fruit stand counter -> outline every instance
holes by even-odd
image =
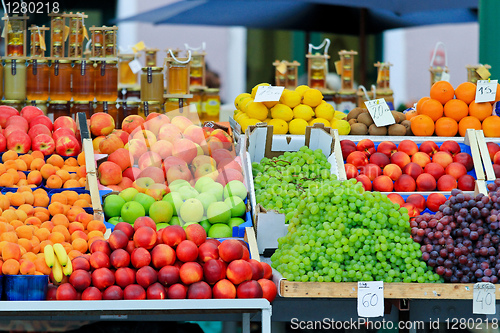
[[[261,313],[262,329],[263,333],[271,332],[270,328],[271,318],[271,304],[265,299],[204,299],[202,300],[144,300],[122,301],[4,301],[0,302],[0,318],[11,320],[22,320],[105,321],[188,321],[198,320],[205,321],[243,321],[243,332],[250,332],[250,319],[257,314]]]

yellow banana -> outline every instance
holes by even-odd
[[[65,248],[59,243],[57,243],[53,245],[53,248],[56,256],[61,266],[66,266],[69,260]]]
[[[63,268],[63,272],[66,276],[70,276],[72,274],[73,270],[72,264],[71,260],[68,260],[67,264]]]
[[[55,281],[58,283],[60,283],[61,282],[63,278],[63,274],[62,267],[59,262],[58,260],[54,260],[54,265],[52,269],[53,276]]]
[[[44,253],[45,261],[48,267],[51,268],[54,266],[55,256],[53,248],[53,246],[49,244],[44,247]]]

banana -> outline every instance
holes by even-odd
[[[66,276],[70,276],[72,274],[73,270],[72,264],[71,260],[68,260],[67,264],[63,268],[63,272]]]
[[[66,266],[69,260],[65,248],[59,243],[57,243],[53,245],[53,248],[56,256],[61,266]]]
[[[44,247],[44,253],[45,261],[48,267],[51,268],[54,266],[55,257],[54,250],[52,245],[49,244]]]
[[[63,274],[62,267],[59,262],[58,260],[54,260],[54,265],[52,269],[53,276],[55,281],[58,283],[60,283],[61,282],[63,278]]]

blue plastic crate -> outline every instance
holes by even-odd
[[[28,301],[45,300],[46,298],[49,279],[48,275],[4,275],[4,284],[6,299],[10,301],[23,301],[30,300]]]

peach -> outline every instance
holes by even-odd
[[[342,145],[342,142],[341,143],[341,149],[343,157],[344,160],[348,159],[347,158],[352,152],[357,151],[356,147],[353,143],[353,145]],[[341,141],[346,141],[347,140],[343,140]]]
[[[452,176],[457,180],[462,176],[466,174],[467,174],[467,172],[466,168],[463,164],[456,162],[451,162],[445,169],[445,173]]]
[[[429,163],[431,163],[431,159],[428,154],[421,152],[417,152],[411,157],[411,161],[418,164],[419,165],[423,168]]]
[[[491,161],[493,161],[495,154],[500,151],[500,146],[497,144],[493,142],[487,142],[487,146]]]
[[[422,152],[426,153],[431,157],[437,152],[439,151],[439,148],[435,142],[431,141],[424,141],[420,146],[419,151]]]
[[[383,174],[390,177],[393,181],[397,180],[402,174],[402,170],[401,169],[398,165],[394,164],[388,164],[383,170]]]
[[[184,240],[177,246],[176,250],[176,254],[178,259],[183,262],[188,262],[195,261],[198,257],[198,248],[194,242],[189,240]]]
[[[354,165],[346,163],[344,167],[345,167],[346,175],[347,179],[356,178],[359,174],[358,170],[357,169]]]
[[[106,113],[102,112],[98,112],[93,114],[90,119],[90,130],[94,136],[105,136],[110,134],[115,128],[115,124],[114,120],[112,116]]]
[[[152,266],[144,266],[137,270],[136,275],[136,282],[144,288],[148,287],[157,281],[157,273]]]
[[[89,287],[82,292],[81,296],[81,300],[102,300],[102,294],[100,290],[95,287]]]
[[[391,157],[393,153],[398,152],[397,147],[393,142],[389,141],[384,141],[380,143],[377,148],[377,152],[383,153],[385,155],[390,158]]]
[[[199,262],[205,263],[206,262],[211,259],[218,259],[219,257],[218,250],[218,246],[212,243],[206,242],[202,244],[198,247],[199,252],[198,257]]]
[[[411,192],[415,191],[416,185],[414,178],[406,174],[402,174],[394,183],[394,190],[397,192]]]
[[[387,196],[391,202],[397,204],[401,207],[405,202],[403,198],[400,194],[396,193],[391,193],[387,195]]]
[[[266,299],[271,303],[276,298],[277,294],[277,288],[274,282],[268,279],[263,278],[265,279],[260,279],[257,281],[260,285],[263,293],[262,297]]]
[[[160,269],[165,266],[174,265],[176,258],[176,252],[169,245],[163,244],[157,244],[151,252],[152,260],[153,265],[158,269]]]
[[[471,155],[467,153],[463,152],[457,154],[453,157],[453,161],[456,162],[463,164],[466,168],[467,171],[471,171],[474,167],[473,161]]]
[[[463,191],[474,191],[475,187],[475,180],[473,176],[467,174],[462,176],[458,179],[457,185],[458,183],[458,188]]]
[[[127,267],[119,267],[115,272],[115,279],[116,283],[119,287],[124,288],[131,284],[135,283],[136,275],[136,273],[134,269]]]
[[[175,284],[168,288],[167,293],[167,298],[170,299],[185,299],[187,294],[187,287],[182,284],[178,283]]]
[[[367,157],[371,156],[372,154],[376,152],[375,146],[373,141],[369,139],[364,139],[360,141],[359,141],[356,147],[358,151],[364,152]]]
[[[164,266],[159,270],[158,275],[158,280],[162,285],[166,286],[170,286],[179,282],[180,280],[179,271],[181,270],[177,267],[173,266]]]
[[[392,155],[390,159],[392,164],[396,164],[397,165],[402,169],[409,163],[411,162],[409,155],[404,152],[400,151],[398,151]]]
[[[431,174],[436,180],[437,181],[441,176],[445,174],[445,170],[442,165],[432,162],[428,164],[427,164],[424,169],[424,172],[427,173]]]
[[[111,253],[110,258],[110,263],[114,268],[127,267],[129,266],[130,262],[130,255],[128,252],[123,249],[116,249]],[[128,245],[128,240],[127,243]]]
[[[432,156],[432,162],[440,164],[443,168],[446,168],[449,164],[453,162],[453,158],[451,154],[447,152],[443,151],[439,151]]]
[[[444,142],[443,142],[438,150],[450,153],[453,156],[461,152],[461,149],[459,145],[456,141],[448,140]]]
[[[136,247],[142,247],[146,249],[152,249],[156,243],[156,232],[151,228],[147,226],[145,226],[138,228],[135,232],[133,238]]]
[[[162,239],[163,243],[168,245],[172,247],[174,247],[181,243],[182,241],[186,240],[186,235],[184,230],[181,226],[175,225],[170,225],[172,226],[167,226],[164,230],[162,234]]]
[[[212,290],[210,286],[205,282],[203,281],[199,281],[189,285],[187,292],[187,298],[190,299],[211,299],[212,297]]]
[[[416,163],[412,162],[410,162],[402,169],[403,173],[409,175],[414,179],[416,180],[419,175],[422,174],[423,171],[421,166]]]
[[[186,285],[192,284],[202,280],[203,276],[203,269],[201,265],[199,263],[195,262],[187,262],[183,264],[182,265],[179,272],[180,280]]]
[[[223,241],[219,246],[219,254],[220,258],[226,262],[232,262],[230,261],[241,259],[243,256],[243,247],[241,243],[237,240],[230,239]]]
[[[131,284],[124,288],[123,293],[123,298],[126,300],[142,300],[146,299],[146,293],[145,289],[141,286],[137,284]]]
[[[373,189],[374,191],[387,192],[392,192],[394,187],[394,186],[393,182],[391,178],[385,175],[383,175],[376,177],[373,181]]]
[[[134,249],[131,254],[131,262],[133,266],[133,267],[138,268],[149,265],[151,261],[151,256],[150,252],[146,249],[142,247],[140,247]],[[146,228],[148,227],[143,227]],[[129,243],[130,245],[130,240]]]
[[[418,152],[419,150],[418,146],[417,145],[414,141],[408,140],[403,140],[399,143],[398,148],[398,152],[405,152],[408,156],[412,156]]]
[[[423,173],[417,177],[416,182],[417,187],[417,191],[431,191],[435,190],[436,186],[436,182],[435,178],[431,175],[426,173]]]
[[[115,276],[113,272],[108,268],[104,267],[97,269],[93,271],[91,275],[92,279],[92,285],[102,291],[103,290],[112,285],[115,283]]]
[[[231,261],[227,267],[226,273],[227,279],[236,285],[240,284],[245,281],[248,281],[252,279],[252,268],[250,264],[246,260],[237,260]]]
[[[146,291],[146,298],[149,299],[163,299],[167,298],[167,293],[165,287],[160,284],[161,283],[155,282],[148,287]]]
[[[437,212],[438,211],[440,206],[445,203],[447,199],[446,198],[442,193],[432,193],[427,197],[426,204],[427,208],[433,212]]]
[[[114,285],[107,288],[107,289],[102,292],[102,299],[105,300],[122,300],[124,296],[123,295],[123,289],[116,285]]]
[[[63,283],[57,287],[56,294],[56,300],[77,300],[78,295],[76,290],[75,289],[72,284],[68,283]]]
[[[362,184],[365,191],[371,191],[372,189],[372,183],[368,176],[364,175],[360,175],[354,178]]]
[[[457,181],[453,176],[449,175],[443,175],[438,179],[437,183],[437,187],[439,191],[450,191],[456,188],[457,188]]]
[[[369,162],[378,166],[383,169],[386,165],[390,164],[390,159],[386,155],[382,153],[377,152],[373,154],[372,154],[369,159]]]
[[[232,299],[236,298],[236,288],[233,283],[226,279],[222,279],[217,282],[213,287],[213,298],[216,299]]]
[[[356,151],[354,152],[353,152],[347,157],[346,162],[353,165],[357,168],[359,168],[368,164],[368,159],[365,153],[360,151]]]
[[[372,181],[377,177],[381,175],[382,175],[382,169],[378,166],[374,164],[368,164],[366,165],[361,167],[360,170],[360,174],[365,175],[367,175],[370,180]]]
[[[87,270],[79,269],[75,269],[73,264],[73,266],[74,270],[69,279],[69,283],[78,291],[82,291],[89,287],[91,283],[91,273]]]
[[[191,224],[185,228],[185,231],[187,239],[192,241],[198,246],[202,245],[205,241],[207,239],[207,235],[205,230],[201,225],[197,224]]]

